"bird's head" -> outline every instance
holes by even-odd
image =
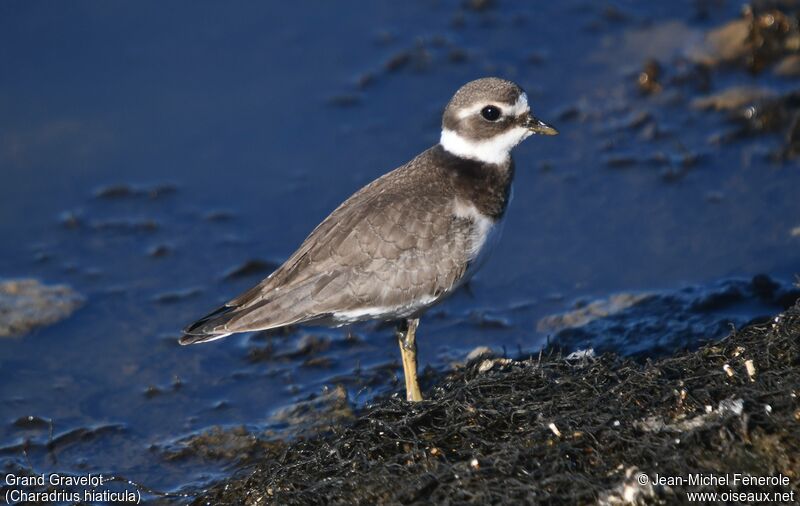
[[[497,78],[482,78],[465,84],[455,94],[446,107],[443,117],[441,138],[440,143],[444,149],[460,157],[501,165],[509,160],[511,150],[523,140],[533,134],[550,135],[558,135],[557,130],[534,116],[531,111],[526,94],[518,85],[510,81]]]

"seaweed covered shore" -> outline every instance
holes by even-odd
[[[566,357],[552,350],[523,360],[482,356],[442,378],[428,393],[428,400],[413,405],[391,397],[368,407],[352,423],[308,439],[266,446],[264,455],[236,477],[205,490],[192,504],[412,504],[627,503],[644,504],[688,502],[687,492],[778,493],[787,503],[800,489],[800,303],[766,323],[750,325],[700,349],[655,361],[637,362],[611,354],[576,353]],[[735,483],[702,485],[654,484],[654,477],[686,477],[696,473],[703,476],[737,474],[777,478],[783,482],[752,486]]]

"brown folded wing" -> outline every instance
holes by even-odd
[[[186,330],[188,334],[220,334],[271,328],[297,323],[334,319],[338,315],[379,314],[381,309],[394,308],[397,318],[446,294],[456,286],[464,274],[469,262],[470,221],[453,216],[453,190],[446,179],[422,171],[435,172],[419,160],[423,156],[378,179],[355,194],[332,213],[309,235],[297,251],[276,271],[251,290],[232,300],[217,312]]]

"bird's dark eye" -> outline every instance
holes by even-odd
[[[501,115],[501,110],[497,107],[493,105],[488,105],[481,110],[481,114],[483,118],[489,121],[495,121],[499,119]]]

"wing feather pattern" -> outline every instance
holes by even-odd
[[[294,254],[279,268],[256,286],[185,329],[181,344],[207,341],[231,333],[268,329],[299,323],[340,321],[380,316],[382,309],[393,308],[397,312],[418,310],[455,288],[464,274],[469,262],[469,237],[471,222],[453,215],[454,187],[424,159],[430,152],[425,152],[414,160],[367,185],[334,210],[305,240]]]

